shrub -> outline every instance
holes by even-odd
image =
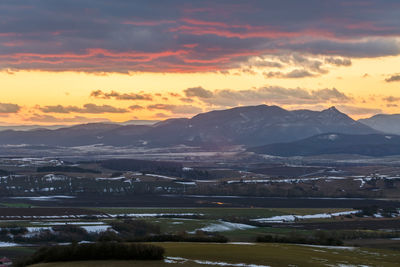
[[[343,243],[334,233],[330,234],[324,231],[317,231],[315,234],[310,236],[302,235],[296,232],[293,232],[288,235],[282,236],[284,235],[268,235],[258,236],[256,239],[257,242],[278,243],[293,243],[302,244],[325,245],[342,245]]]
[[[144,220],[134,220],[128,219],[121,222],[112,222],[111,225],[113,229],[125,236],[141,237],[152,234],[160,234],[160,227],[157,225],[155,225]]]
[[[83,240],[88,241],[92,241],[96,239],[98,233],[89,233],[84,229],[78,226],[74,225],[63,225],[61,226],[56,226],[52,227],[53,231],[47,230],[43,230],[36,234],[31,236],[27,236],[19,235],[14,236],[14,242],[23,243],[38,243],[49,242],[47,243],[54,242],[78,242]]]
[[[16,227],[14,228],[9,228],[9,232],[13,235],[26,234],[28,231],[26,227]]]
[[[139,171],[143,173],[152,173],[164,175],[169,175],[181,177],[182,173],[182,164],[175,162],[152,161],[148,160],[126,159],[111,159],[109,160],[105,160],[100,163],[101,167],[117,171]]]
[[[164,234],[160,235],[156,235],[134,238],[129,240],[129,241],[138,242],[194,242],[215,243],[224,243],[228,242],[228,238],[224,236],[216,234],[217,235],[181,235],[167,234]]]
[[[120,237],[120,235],[114,231],[111,231],[110,230],[100,233],[98,238],[97,241],[102,242],[107,242],[114,241],[119,242],[123,241],[122,237]]]
[[[46,166],[42,167],[38,167],[37,169],[37,172],[67,172],[86,173],[101,174],[101,172],[97,170],[87,169],[82,168],[74,166]]]
[[[361,215],[366,216],[372,216],[377,213],[378,213],[378,206],[374,205],[372,206],[368,206],[359,208],[361,209]]]

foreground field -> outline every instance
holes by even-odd
[[[400,261],[400,253],[393,251],[347,247],[306,246],[302,245],[276,244],[227,244],[183,243],[157,243],[157,245],[163,246],[166,250],[166,259],[164,262],[150,261],[146,262],[134,261],[110,261],[102,262],[96,261],[86,262],[50,263],[33,265],[37,267],[70,266],[118,266],[147,266],[151,267],[179,265],[180,266],[233,266],[250,267],[271,266],[275,267],[296,265],[300,266],[397,266]]]
[[[86,262],[82,261],[80,262],[69,262],[55,263],[39,264],[31,266],[33,267],[88,267],[119,267],[136,266],[153,267],[168,266],[172,265],[167,263],[156,261],[92,261]],[[193,263],[184,263],[178,265],[184,267],[200,266],[204,266],[204,265]]]

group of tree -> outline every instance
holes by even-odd
[[[93,243],[80,244],[76,243],[65,246],[51,246],[43,247],[38,250],[31,256],[16,263],[15,266],[21,267],[44,262],[82,261],[93,260],[159,260],[163,259],[164,250],[162,247],[153,245],[136,243],[99,242]]]
[[[276,243],[289,243],[302,244],[323,245],[338,246],[343,244],[343,241],[333,234],[325,231],[318,231],[312,234],[305,234],[297,232],[292,232],[287,235],[275,235],[271,234],[259,236],[256,239],[257,242]]]
[[[90,173],[99,174],[102,172],[98,170],[88,169],[83,168],[76,166],[42,166],[44,167],[39,167],[37,168],[37,172],[60,172],[79,173]]]
[[[194,234],[189,234],[185,232],[173,233],[162,233],[159,225],[154,224],[144,220],[134,219],[115,220],[110,223],[110,228],[106,231],[98,233],[94,232],[89,233],[83,228],[77,225],[62,225],[54,226],[50,229],[45,229],[33,234],[27,235],[28,231],[26,227],[16,227],[2,228],[0,231],[0,241],[7,242],[25,243],[32,244],[50,244],[87,241],[92,242],[106,241],[123,242],[215,242],[224,243],[228,241],[226,237],[218,234],[198,231]]]

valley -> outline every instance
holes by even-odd
[[[0,253],[17,262],[27,259],[23,266],[39,255],[41,245],[61,251],[84,249],[99,249],[103,246],[120,246],[123,250],[136,243],[151,244],[166,251],[162,261],[137,261],[138,265],[153,266],[287,266],[285,250],[300,256],[298,260],[289,260],[293,264],[316,266],[375,266],[378,260],[384,266],[394,266],[400,249],[400,157],[398,151],[398,136],[380,132],[353,120],[334,108],[319,112],[303,111],[286,111],[277,107],[258,106],[206,113],[187,120],[169,120],[150,125],[87,124],[67,128],[0,132]],[[78,252],[75,264],[83,266],[107,264],[90,260],[82,263]],[[135,262],[119,260],[108,263],[114,266],[126,266]],[[256,120],[250,120],[252,113],[266,113]],[[32,266],[56,266],[51,263],[40,263]],[[230,252],[237,250],[239,254],[232,259]],[[212,250],[219,250],[218,256],[213,254]]]

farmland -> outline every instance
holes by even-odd
[[[335,248],[320,246],[305,246],[281,244],[226,244],[158,243],[166,249],[166,260],[162,262],[120,262],[116,261],[112,262],[79,262],[73,263],[69,262],[64,264],[60,263],[53,264],[53,263],[34,265],[37,267],[68,266],[130,266],[136,264],[142,266],[169,266],[173,263],[183,266],[221,266],[221,263],[225,263],[225,266],[253,266],[292,266],[290,265],[302,266],[396,266],[400,260],[399,254],[393,251],[370,249],[363,249],[347,247],[339,247]],[[291,258],[287,257],[290,252]]]
[[[0,162],[2,173],[0,180],[0,189],[3,193],[0,198],[0,253],[15,260],[33,254],[41,245],[50,246],[80,242],[87,243],[106,242],[150,242],[166,248],[164,261],[136,262],[140,266],[162,266],[166,265],[193,266],[209,265],[244,266],[287,266],[291,264],[302,266],[325,266],[356,265],[375,266],[378,261],[383,266],[394,266],[392,259],[397,259],[400,245],[400,201],[395,197],[399,189],[398,167],[378,166],[302,166],[263,164],[258,162],[245,165],[230,159],[221,169],[218,162],[154,162],[147,160],[79,161],[73,162],[48,158],[2,158]],[[64,263],[68,266],[103,266],[98,261]],[[130,266],[135,261],[116,261],[104,263],[118,266]],[[64,266],[51,263],[43,264],[37,266]],[[294,254],[289,263],[285,253]],[[387,248],[383,253],[376,248]]]

